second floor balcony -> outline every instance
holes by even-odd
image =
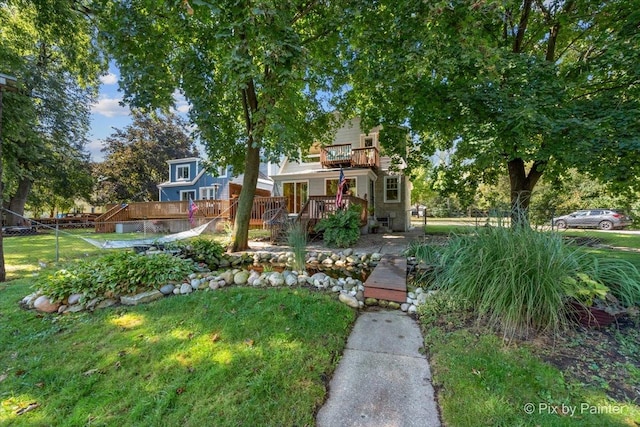
[[[323,167],[367,167],[380,167],[379,150],[375,147],[353,148],[351,144],[342,144],[323,147],[320,156],[320,162]]]

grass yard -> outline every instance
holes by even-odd
[[[53,265],[57,260],[62,263],[80,258],[103,254],[114,249],[105,250],[92,245],[81,238],[88,238],[101,241],[110,240],[128,240],[153,238],[154,235],[135,233],[116,233],[97,234],[91,229],[83,229],[79,230],[60,230],[57,236],[54,231],[40,233],[33,235],[4,236],[3,241],[3,246],[7,279],[11,280],[27,276],[41,269],[41,265]],[[249,239],[264,239],[268,237],[269,230],[249,230]],[[222,234],[205,235],[212,239],[223,243],[229,238],[227,234]],[[156,238],[162,235],[155,235]]]
[[[30,291],[28,279],[0,284],[0,425],[23,426],[73,426],[82,425],[163,426],[314,425],[315,414],[326,398],[326,385],[336,366],[355,317],[352,310],[329,296],[300,289],[268,290],[244,288],[230,288],[213,292],[198,292],[186,297],[173,297],[136,307],[120,307],[70,315],[44,315],[21,309],[17,302]]]

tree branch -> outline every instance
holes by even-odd
[[[513,52],[516,53],[520,53],[522,48],[524,37],[528,23],[530,13],[532,4],[532,0],[525,0],[523,6],[522,14],[521,15],[515,40],[514,39]]]
[[[294,24],[305,16],[313,10],[315,6],[319,3],[319,0],[315,0],[310,2],[304,7],[296,13],[291,21],[291,26],[295,25]]]

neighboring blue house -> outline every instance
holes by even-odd
[[[159,201],[181,201],[188,200],[190,196],[192,200],[225,200],[238,196],[242,186],[243,175],[234,176],[232,167],[220,167],[217,172],[217,176],[206,171],[200,158],[192,157],[167,161],[169,168],[169,180],[158,185],[159,193]],[[273,188],[273,181],[264,174],[261,166],[261,171],[256,190],[256,196],[270,196]]]

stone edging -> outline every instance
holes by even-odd
[[[361,280],[351,277],[333,278],[321,271],[311,275],[306,272],[301,273],[291,269],[294,261],[293,252],[254,252],[253,254],[227,255],[220,262],[226,269],[222,271],[211,271],[200,264],[198,272],[193,273],[181,283],[167,283],[159,288],[132,295],[124,295],[111,298],[99,297],[83,302],[83,294],[72,294],[60,302],[51,301],[50,298],[38,291],[24,297],[19,303],[26,308],[48,313],[72,313],[86,310],[91,311],[117,305],[137,305],[150,302],[171,295],[187,295],[193,292],[202,290],[211,291],[230,286],[248,286],[262,288],[304,286],[335,293],[340,301],[353,308],[361,309],[367,306],[378,306],[399,309],[410,314],[416,313],[418,306],[424,303],[428,294],[420,288],[408,293],[407,301],[403,304],[370,298],[364,299],[364,285]],[[338,267],[349,272],[375,267],[383,255],[379,253],[355,253],[350,248],[340,252],[312,251],[306,255],[307,266],[313,269]],[[272,268],[283,268],[283,272],[248,270],[240,267],[248,259],[252,259],[253,265],[268,266]]]

